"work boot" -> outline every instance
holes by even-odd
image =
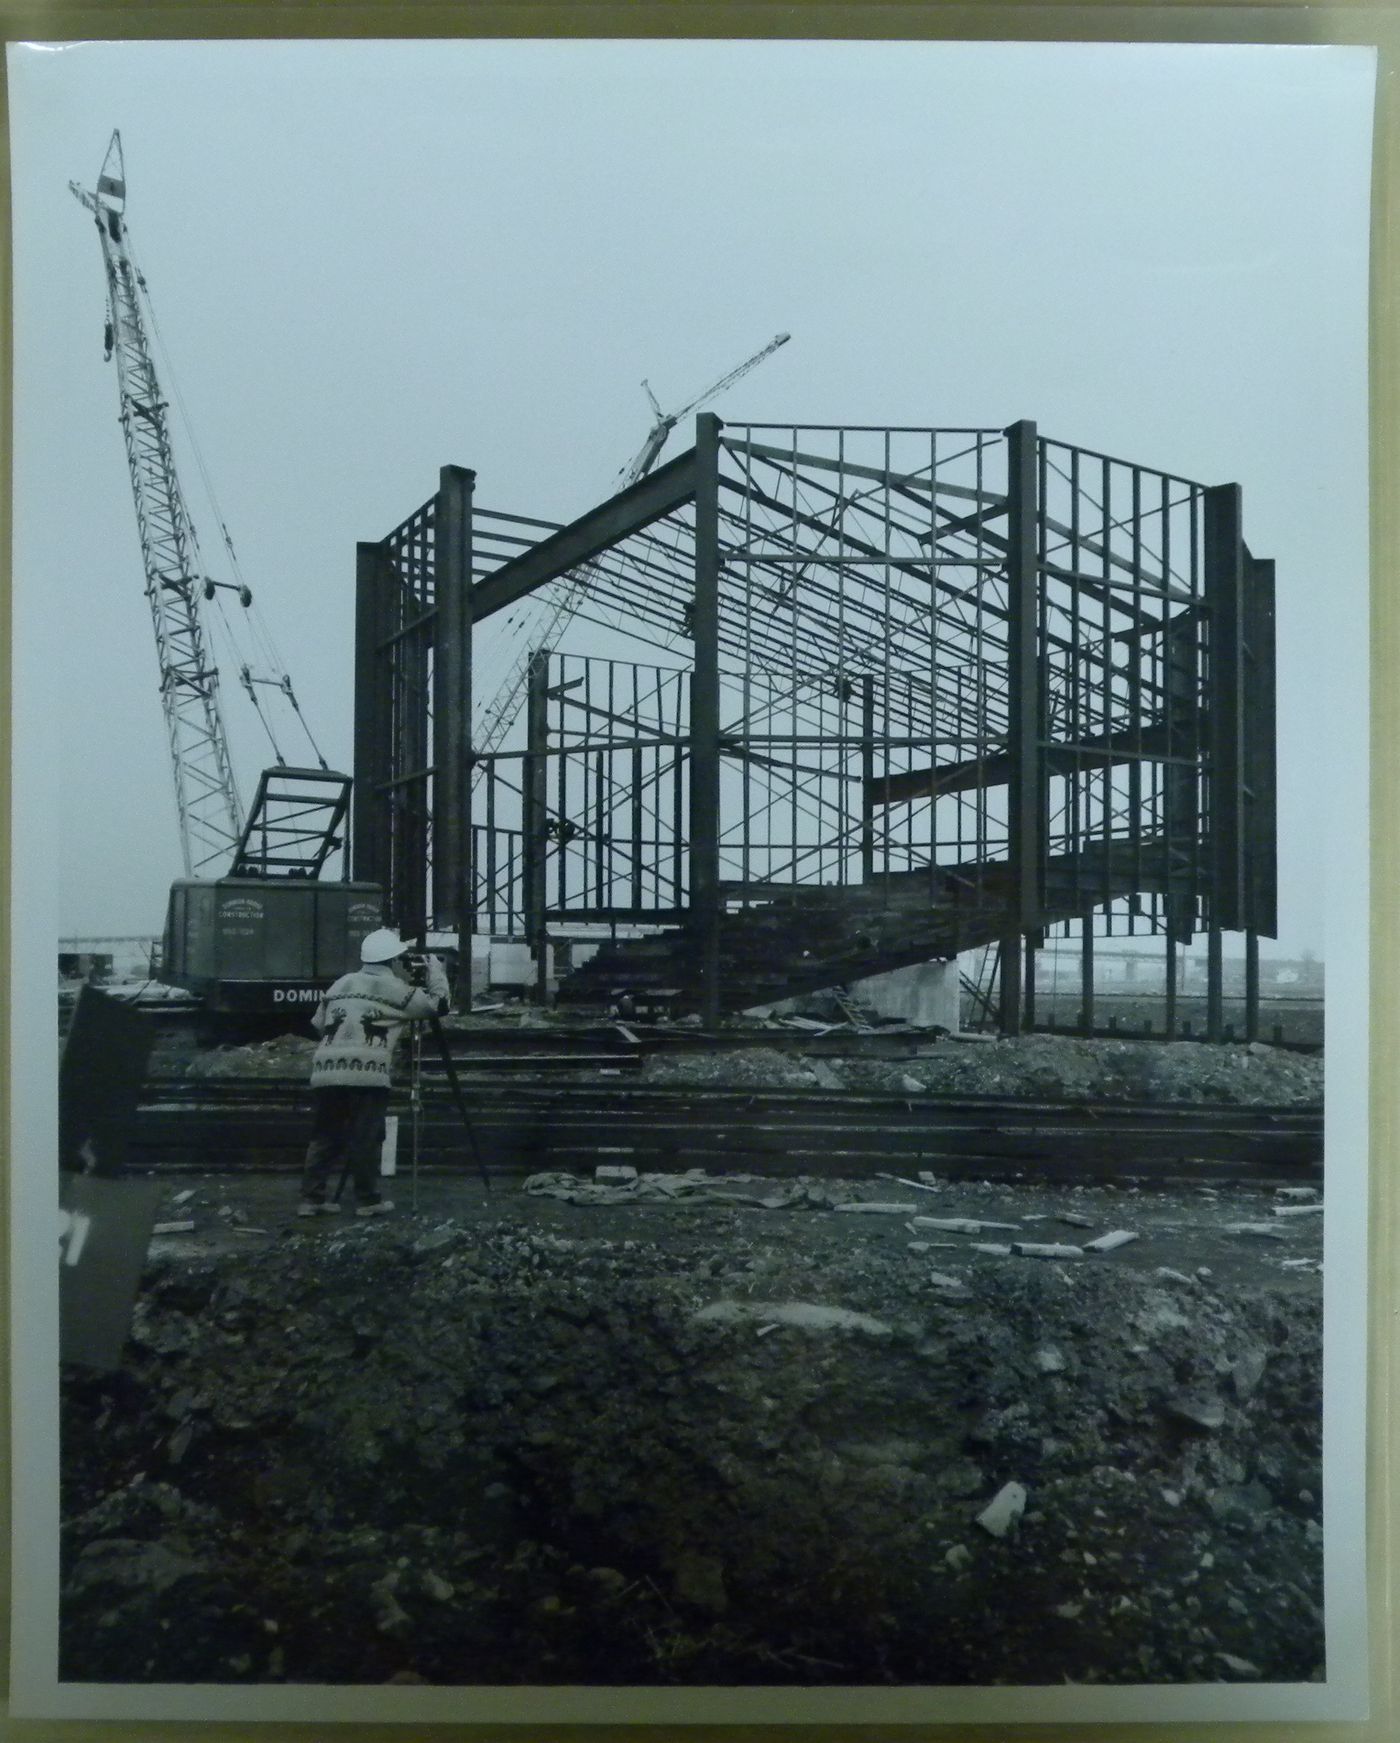
[[[369,1218],[392,1213],[394,1207],[393,1202],[386,1199],[380,1199],[357,1206],[355,1216],[362,1218]]]
[[[297,1215],[302,1218],[312,1218],[323,1216],[339,1214],[340,1208],[338,1203],[325,1201],[303,1200],[299,1206]]]

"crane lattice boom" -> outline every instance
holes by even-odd
[[[217,671],[210,657],[199,612],[199,591],[206,583],[195,534],[176,471],[166,413],[141,310],[143,283],[130,258],[125,225],[125,180],[120,135],[114,131],[94,192],[70,182],[71,191],[96,219],[108,287],[108,348],[117,363],[120,411],[145,573],[145,593],[152,617],[160,670],[160,689],[174,773],[184,869],[189,877],[218,860],[221,870],[241,837],[242,819],[219,702]]]
[[[591,563],[583,565],[555,590],[547,612],[530,646],[522,653],[487,706],[475,735],[473,750],[479,756],[496,751],[517,714],[534,655],[557,647],[583,600],[597,565]],[[663,414],[647,387],[657,419],[642,448],[620,476],[618,490],[626,489],[651,470],[672,430],[680,420],[745,376],[791,337],[780,332],[766,346],[741,363],[674,414]],[[478,780],[485,765],[477,762],[473,771],[473,781]]]

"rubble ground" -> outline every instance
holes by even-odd
[[[675,1176],[561,1198],[558,1177],[495,1184],[436,1174],[391,1183],[400,1209],[385,1220],[295,1218],[296,1179],[288,1172],[172,1180],[160,1218],[195,1228],[153,1240],[122,1369],[110,1376],[64,1372],[61,1671],[65,1679],[300,1683],[933,1684],[1299,1680],[1321,1675],[1321,1216],[1304,1188],[1171,1189]],[[1050,1260],[1006,1251],[1012,1242],[1076,1248],[1118,1230],[1137,1236],[1110,1252]]]
[[[852,1050],[807,1058],[801,1051],[803,1040],[822,1025],[793,1030],[774,1020],[772,1040],[746,1045],[645,1053],[638,1081],[643,1085],[826,1090],[943,1096],[1022,1096],[1048,1099],[1290,1105],[1320,1104],[1323,1092],[1323,1058],[1261,1043],[1210,1046],[1188,1041],[1124,1041],[1039,1035],[1002,1039],[940,1037],[919,1041],[913,1058],[889,1059],[861,1055],[859,1033],[846,1027]],[[315,1040],[287,1034],[261,1042],[202,1050],[184,1058],[168,1052],[157,1065],[198,1079],[250,1076],[306,1078]],[[491,1017],[454,1021],[472,1033],[490,1028]],[[539,1020],[530,1027],[554,1026],[552,1020],[528,1011]],[[843,1032],[834,1025],[828,1033],[837,1040]]]

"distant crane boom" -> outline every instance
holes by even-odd
[[[478,756],[497,750],[516,715],[527,683],[531,660],[537,652],[552,650],[563,636],[581,604],[597,564],[583,564],[558,589],[532,643],[517,660],[484,711],[473,747]],[[619,476],[618,490],[628,488],[652,469],[673,429],[684,417],[737,382],[789,340],[790,333],[778,333],[767,345],[735,367],[678,411],[665,415],[646,381],[642,383],[657,419],[641,449]],[[477,763],[473,771],[473,784],[479,779],[483,764]]]
[[[193,525],[175,467],[164,400],[156,373],[138,296],[145,286],[130,257],[125,226],[126,188],[120,134],[114,130],[94,192],[70,182],[72,194],[93,214],[101,243],[108,290],[107,352],[117,363],[121,423],[135,504],[149,605],[159,661],[160,690],[174,773],[185,876],[195,876],[213,861],[226,861],[240,840],[243,823],[219,701],[217,670],[209,655],[200,615],[198,593],[218,585],[205,578]]]

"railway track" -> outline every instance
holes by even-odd
[[[642,1171],[703,1167],[712,1171],[844,1175],[928,1169],[950,1178],[1027,1176],[1081,1180],[1299,1179],[1321,1171],[1323,1113],[1316,1107],[1232,1107],[1042,1101],[662,1086],[643,1087],[620,1076],[616,1083],[491,1082],[466,1086],[472,1121],[487,1167],[504,1175],[628,1162]],[[150,1083],[136,1121],[132,1159],[139,1167],[216,1169],[296,1163],[304,1150],[309,1122],[308,1091],[301,1080],[224,1080]],[[441,1083],[426,1077],[418,1111],[398,1097],[400,1168],[409,1166],[414,1145],[423,1168],[471,1168],[474,1160],[458,1114]]]

